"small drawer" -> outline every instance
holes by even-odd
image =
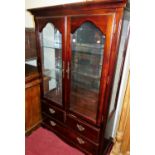
[[[66,135],[65,132],[65,130],[64,130],[62,125],[61,125],[56,121],[54,119],[50,118],[45,115],[43,115],[43,119],[44,117],[42,124],[44,127],[48,128],[56,133],[64,135]]]
[[[51,117],[56,119],[57,120],[61,121],[62,123],[64,120],[64,112],[61,110],[47,103],[43,102],[42,106],[42,110],[44,114],[45,113]]]
[[[67,117],[66,124],[71,128],[74,130],[75,130],[82,135],[91,140],[95,142],[96,143],[100,142],[99,141],[99,139],[100,129],[97,128],[86,123],[85,123],[82,121],[78,119],[74,118],[70,115],[67,115]]]
[[[96,155],[98,154],[99,145],[96,144],[96,145],[90,142],[84,138],[80,136],[80,135],[73,132],[70,134],[69,135],[70,140],[71,139],[74,144],[75,145],[85,152],[87,152],[87,154]]]

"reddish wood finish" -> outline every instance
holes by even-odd
[[[38,54],[38,66],[40,69],[40,70],[42,77],[42,81],[43,81],[45,77],[43,75],[43,65],[40,64],[43,64],[42,53],[43,55],[43,49],[41,47],[39,35],[39,33],[41,33],[43,29],[46,25],[48,23],[50,23],[54,25],[54,27],[55,27],[61,32],[62,36],[62,62],[64,62],[64,70],[66,70],[66,63],[65,59],[66,55],[66,51],[65,48],[66,50],[65,37],[65,18],[63,17],[56,17],[58,18],[53,17],[51,18],[35,18],[36,26],[37,27],[36,30],[36,35]],[[62,89],[62,96],[63,108],[65,108],[65,96],[66,84],[65,86],[66,80],[66,74],[64,74],[64,78],[62,78],[62,84],[63,82]],[[42,97],[44,97],[44,93],[43,91],[46,86],[42,84],[41,83],[42,92],[41,90]]]
[[[73,130],[68,130],[68,127],[56,120],[52,118],[50,118],[46,115],[43,115],[44,121],[42,125],[42,126],[51,131],[55,133],[69,144],[73,146],[78,148],[79,149],[87,155],[91,155],[94,154],[98,155],[98,152],[99,146],[96,144],[91,143],[91,142],[84,137],[79,134]],[[113,145],[112,139],[106,140],[108,139],[104,139],[104,152],[100,153],[103,155],[109,155],[112,147]],[[85,146],[81,146],[84,144],[79,144],[79,143],[76,138],[80,136],[83,140],[84,140],[86,144],[83,145]],[[50,122],[51,121],[53,121],[55,124],[55,126],[52,126]],[[67,135],[68,137],[64,136]]]
[[[94,15],[80,16],[81,15],[74,17],[75,16],[71,17],[71,33],[75,33],[73,32],[78,29],[83,23],[88,22],[92,22],[96,27],[100,29],[100,30],[103,34],[104,35],[106,34],[106,30],[108,26],[107,24],[108,19],[109,21],[108,15],[104,14],[106,15],[96,15],[98,16]],[[113,26],[111,25],[110,25],[109,26]]]
[[[44,112],[51,117],[56,119],[62,122],[64,122],[64,112],[60,109],[54,106],[53,106],[47,102],[43,101],[42,100],[43,104],[42,102],[42,108],[43,112]]]
[[[116,8],[121,8],[125,7],[126,3],[126,0],[102,0],[104,1],[92,2],[80,2],[71,4],[67,4],[55,6],[45,7],[33,9],[28,9],[34,16],[43,17],[50,17],[55,16],[55,17],[59,16],[74,15],[86,14],[87,15],[92,14],[92,10],[94,14],[99,14],[103,13],[103,9],[105,14],[105,12],[115,11]]]
[[[68,127],[63,124],[62,124],[56,120],[48,117],[45,115],[43,115],[44,119],[43,126],[49,129],[50,130],[51,130],[57,134],[68,143],[78,148],[86,154],[95,154],[97,155],[98,149],[98,144],[92,143],[87,139],[85,139],[85,137],[75,132],[72,129],[68,130]],[[80,138],[82,140],[82,144],[76,139]],[[51,121],[55,123],[54,125],[51,125]],[[65,136],[66,134],[67,136],[67,137]]]
[[[42,81],[44,80],[43,74],[42,61],[42,51],[39,38],[39,34],[42,30],[45,25],[49,22],[53,24],[62,34],[62,49],[64,65],[65,75],[63,79],[63,107],[50,100],[44,97],[43,92],[43,88],[42,82],[41,85],[42,89],[41,90],[42,101],[45,101],[49,104],[42,103],[43,109],[43,126],[54,132],[67,142],[72,145],[78,148],[87,154],[100,155],[104,154],[105,155],[106,143],[104,140],[104,133],[106,125],[109,105],[109,102],[112,86],[115,69],[115,65],[117,58],[117,53],[119,42],[121,26],[122,22],[123,8],[125,7],[126,1],[124,0],[103,0],[103,1],[79,3],[63,5],[41,8],[28,10],[34,15],[36,27],[36,37],[38,57],[38,63],[39,71],[42,77]],[[69,73],[69,79],[67,76],[67,67],[71,68],[71,45],[70,38],[71,34],[85,22],[92,22],[105,36],[104,52],[100,84],[97,109],[97,117],[95,116],[91,119],[93,112],[89,114],[91,117],[87,117],[79,112],[79,110],[86,112],[87,109],[84,108],[82,104],[81,104],[80,108],[75,106],[70,109],[70,93],[73,93],[70,88],[71,86],[71,70]],[[81,123],[79,125],[85,128],[85,132],[80,132],[76,127],[77,123]],[[47,107],[52,107],[56,111],[57,115],[53,115],[49,113],[49,108]],[[82,103],[82,99],[78,101]],[[93,110],[93,107],[88,108]],[[79,108],[76,110],[74,109]]]
[[[109,58],[111,45],[112,34],[112,30],[114,23],[114,14],[110,14],[110,15],[105,13],[105,14],[101,16],[102,15],[94,16],[86,16],[82,17],[78,16],[74,17],[71,18],[71,32],[74,32],[79,26],[85,22],[89,21],[96,25],[96,27],[100,29],[103,34],[104,35],[106,36],[106,40],[103,54],[104,56],[102,70],[101,78],[100,83],[100,87],[99,100],[97,116],[97,122],[95,122],[95,124],[100,125],[100,124],[102,117],[102,112],[103,102],[104,104],[103,96],[105,91],[106,85],[107,74],[108,70],[107,71],[107,66],[109,62]],[[69,54],[71,55],[71,53]],[[71,56],[70,57],[71,60]]]
[[[66,70],[67,68],[67,64],[69,64],[70,69],[71,67],[71,62],[70,64],[71,56],[70,52],[71,46],[71,42],[70,44],[71,37],[70,39],[71,25],[71,21],[70,17],[67,16],[65,21],[66,22],[65,25],[65,41],[66,49],[65,47],[66,51]],[[69,80],[66,76],[66,89],[67,87],[66,92],[66,110],[69,110],[69,104],[70,100],[69,102],[70,96],[70,79],[71,73],[69,73]]]
[[[103,121],[106,123],[108,115],[108,111],[110,104],[109,106],[110,98],[110,94],[112,90],[112,86],[113,82],[116,62],[118,53],[117,54],[118,50],[120,38],[120,35],[122,23],[123,9],[124,8],[119,8],[118,10],[117,8],[117,13],[115,18],[116,22],[116,25],[115,32],[113,32],[112,47],[110,55],[110,62],[108,66],[107,65],[109,79],[107,85],[105,96],[105,103],[103,108],[103,112],[104,118],[103,116]]]
[[[25,96],[25,128],[26,134],[32,130],[41,123],[41,115],[40,98],[40,84],[39,73],[37,71],[36,67],[31,66],[27,65],[26,66],[26,74]]]
[[[43,28],[45,27],[47,23],[51,23],[52,24],[62,33],[63,33],[64,25],[63,26],[64,22],[64,18],[60,17],[62,18],[59,17],[57,18],[37,18],[37,20],[39,23],[39,32],[42,32]]]
[[[116,27],[114,32],[113,33],[112,43],[112,47],[110,55],[110,62],[108,66],[107,65],[108,75],[109,79],[106,86],[106,90],[104,98],[104,101],[105,99],[102,109],[103,107],[102,111],[103,115],[102,114],[103,118],[102,123],[105,124],[107,123],[108,113],[110,105],[109,106],[110,100],[110,94],[112,90],[112,85],[114,77],[115,68],[116,60],[117,60],[118,48],[120,39],[120,35],[122,23],[123,8],[118,8],[120,9],[116,9],[115,21]],[[102,131],[103,131],[101,136],[100,139],[103,139],[104,137],[104,133],[106,126],[104,125],[102,125]],[[100,147],[101,147],[100,150],[103,150],[104,145],[104,141],[102,141]]]
[[[94,143],[99,143],[100,129],[101,128],[97,128],[89,124],[79,120],[71,115],[67,115],[67,118],[66,123],[70,128],[74,130],[80,134],[84,136],[90,140],[96,142]]]

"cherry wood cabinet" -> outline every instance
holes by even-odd
[[[54,132],[68,143],[76,147],[87,154],[100,155],[105,151],[106,142],[104,139],[104,134],[106,126],[112,86],[113,82],[117,57],[120,34],[121,30],[123,11],[126,4],[125,0],[102,0],[104,1],[92,2],[87,2],[62,5],[41,8],[29,9],[33,16],[34,14],[36,40],[38,60],[38,68],[42,78],[41,87],[42,114],[43,118],[42,126]]]

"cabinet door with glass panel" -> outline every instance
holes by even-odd
[[[104,102],[104,95],[106,82],[107,72],[105,71],[108,63],[108,57],[110,50],[109,45],[111,36],[110,32],[112,31],[112,26],[110,26],[112,19],[107,16],[90,16],[92,17],[86,16],[88,17],[71,17],[71,32],[70,37],[71,41],[70,64],[71,64],[70,89],[70,104],[69,108],[70,112],[71,112],[84,118],[88,121],[90,121],[95,124],[99,121],[101,121],[101,115]]]
[[[41,20],[43,21],[40,20],[39,26],[41,27],[40,36],[41,56],[41,60],[42,68],[41,66],[43,81],[42,91],[43,93],[43,98],[48,100],[49,101],[50,101],[56,105],[60,106],[64,106],[63,100],[64,96],[64,84],[63,86],[64,80],[64,54],[63,41],[64,27],[63,29],[64,22],[63,18],[61,19],[57,19],[53,18],[55,19]]]

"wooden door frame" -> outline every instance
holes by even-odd
[[[64,66],[61,67],[64,68],[64,74],[66,69],[66,63],[65,56],[66,58],[65,43],[65,18],[63,17],[43,17],[45,18],[39,17],[35,17],[34,20],[35,18],[36,29],[35,27],[36,41],[37,55],[38,59],[37,60],[38,69],[40,73],[42,82],[41,83],[41,98],[49,101],[50,102],[54,103],[54,105],[59,107],[65,109],[66,105],[65,94],[65,90],[66,84],[65,86],[66,80],[66,74],[65,74],[64,75],[64,79],[62,76],[62,83],[64,83],[62,89],[62,106],[59,105],[49,100],[44,98],[44,94],[43,79],[44,78],[43,71],[43,65],[42,56],[43,52],[41,47],[40,38],[40,34],[45,26],[49,23],[53,25],[61,32],[62,36],[62,66],[64,61]]]

